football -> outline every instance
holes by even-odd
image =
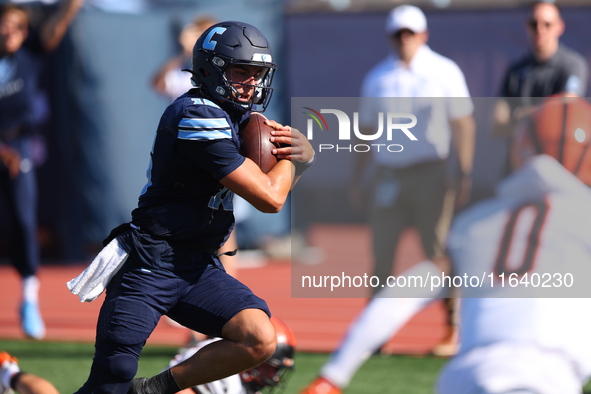
[[[267,173],[275,166],[278,160],[276,156],[272,154],[272,149],[281,147],[276,143],[270,142],[271,133],[274,129],[268,125],[264,124],[265,118],[261,115],[257,113],[253,113],[240,125],[239,136],[242,141],[240,152],[242,155],[251,159],[258,165],[262,172]]]

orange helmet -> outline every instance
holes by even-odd
[[[521,136],[526,141],[520,141],[519,148],[523,148],[523,143],[527,144],[538,154],[546,154],[553,157],[586,184],[591,186],[591,104],[584,99],[579,97],[552,96],[548,98],[529,116],[525,120],[525,133]]]
[[[277,337],[277,346],[275,351],[271,357],[266,361],[258,366],[245,371],[240,374],[242,382],[249,392],[258,393],[264,388],[268,386],[274,388],[281,382],[285,383],[285,378],[288,373],[293,370],[294,365],[295,341],[295,336],[292,330],[284,323],[276,317],[271,317],[271,322],[274,326]]]

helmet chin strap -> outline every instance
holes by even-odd
[[[238,96],[239,98],[240,94],[236,88],[233,85],[229,84],[228,83],[229,90],[230,88],[231,93],[228,98],[231,99],[232,99],[232,95],[237,98]]]
[[[236,88],[230,83],[227,85],[231,92],[227,99],[239,105],[251,107],[254,102],[255,104],[256,95],[256,91],[254,96],[248,102],[239,100],[240,94]]]

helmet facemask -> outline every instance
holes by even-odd
[[[288,379],[287,379],[293,370],[293,359],[287,357],[280,361],[279,359],[272,357],[270,359],[258,366],[241,373],[240,377],[244,385],[253,392],[258,393],[267,387],[269,388],[266,392],[270,394],[276,391],[281,391],[284,387]]]
[[[229,104],[240,112],[254,111],[255,112],[264,112],[269,102],[273,92],[271,85],[275,67],[258,63],[238,61],[230,60],[228,65],[221,71],[222,75],[222,83],[216,87],[216,93],[220,95],[219,99]],[[216,62],[224,61],[220,57],[214,56],[212,62]]]

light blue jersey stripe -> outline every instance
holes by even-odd
[[[230,128],[230,126],[225,118],[183,118],[179,123],[179,127],[183,128],[206,129],[221,129]]]
[[[178,130],[178,138],[186,140],[205,140],[228,139],[232,139],[232,133],[230,129],[226,130],[217,130],[195,131],[190,131]]]

